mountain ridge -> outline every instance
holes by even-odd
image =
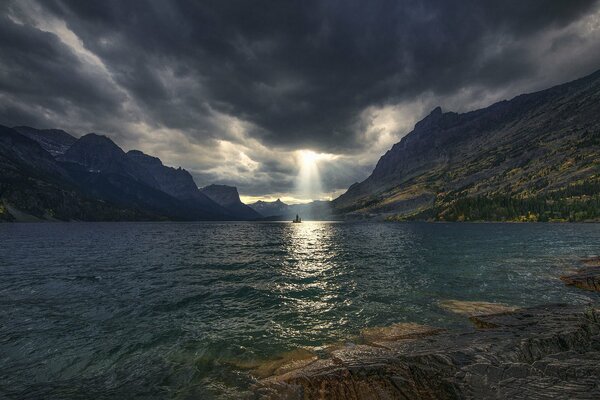
[[[11,128],[0,126],[0,202],[0,220],[136,220],[215,220],[256,219],[257,215],[248,216],[248,210],[226,209],[210,199],[199,190],[191,175],[184,169],[165,166],[160,159],[135,150],[126,153],[107,136],[91,133],[77,139],[63,131],[51,129],[43,130],[27,127],[18,127],[23,133]],[[72,142],[68,147],[60,145]]]

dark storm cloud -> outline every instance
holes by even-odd
[[[193,143],[209,145],[220,139],[245,145],[249,151],[260,145],[284,150],[307,148],[329,153],[355,156],[374,146],[377,136],[365,137],[371,122],[364,112],[401,104],[416,112],[444,98],[458,111],[505,93],[512,95],[536,87],[527,81],[543,75],[553,84],[575,78],[574,73],[586,73],[600,66],[600,55],[588,54],[565,68],[545,74],[548,62],[559,59],[569,46],[586,46],[586,32],[565,28],[598,11],[596,0],[533,0],[483,1],[479,0],[283,1],[70,1],[52,0],[5,4],[0,37],[2,54],[0,82],[4,103],[0,111],[4,123],[36,123],[41,120],[63,127],[62,117],[102,130],[118,131],[118,122],[143,123],[144,129],[164,134],[177,130]],[[36,12],[39,20],[59,20],[100,63],[96,70],[85,68],[77,55],[54,34],[27,23],[20,25],[14,20],[31,18]],[[279,178],[292,169],[289,162],[249,154],[261,164],[251,172],[269,179],[248,181],[247,188],[267,188],[276,184],[289,189],[289,179]],[[239,167],[229,179],[242,184],[250,167]],[[330,185],[338,189],[349,182],[339,180],[342,173],[332,172]],[[375,161],[369,159],[350,169],[363,171]],[[197,176],[209,178],[210,174],[201,163]],[[430,100],[427,104],[413,105],[425,96]],[[548,47],[547,52],[538,53],[540,42]],[[126,139],[128,127],[118,133]],[[241,131],[231,127],[242,125]]]
[[[14,22],[5,15],[0,15],[0,95],[2,99],[0,106],[0,117],[4,123],[21,121],[31,124],[41,124],[56,123],[47,110],[56,110],[54,117],[66,117],[73,109],[84,107],[82,115],[91,118],[100,118],[104,115],[117,113],[123,97],[116,91],[98,84],[98,75],[83,66],[79,59],[60,42],[56,35],[27,27]]]
[[[590,10],[593,0],[484,2],[480,1],[373,1],[270,1],[150,2],[129,1],[97,2],[67,1],[43,3],[49,11],[63,18],[89,49],[104,61],[116,78],[159,122],[171,127],[198,131],[201,136],[211,132],[200,125],[208,107],[253,122],[264,141],[278,145],[326,147],[331,150],[356,145],[357,133],[352,129],[360,111],[369,105],[390,103],[427,90],[442,94],[455,90],[468,83],[495,86],[535,73],[539,67],[524,49],[506,49],[494,56],[486,57],[487,47],[498,37],[518,41],[549,27],[565,25]],[[188,78],[196,84],[173,93],[164,75],[183,80]]]

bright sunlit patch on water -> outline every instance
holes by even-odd
[[[278,270],[284,279],[278,283],[277,288],[283,302],[296,316],[303,323],[295,326],[289,324],[285,330],[278,333],[284,337],[300,337],[304,335],[319,335],[330,330],[334,322],[321,317],[331,312],[344,301],[340,292],[342,288],[336,280],[339,273],[335,259],[338,255],[339,244],[336,240],[332,224],[313,221],[308,221],[301,224],[289,224],[284,235],[288,257]]]

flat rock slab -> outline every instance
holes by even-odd
[[[382,342],[395,341],[409,339],[414,339],[443,332],[443,329],[414,323],[397,323],[390,326],[366,328],[361,331],[361,338],[365,343],[372,344],[377,344]]]
[[[505,304],[499,303],[476,301],[445,300],[444,300],[439,302],[440,307],[451,312],[469,317],[473,317],[485,315],[509,312],[515,311],[517,307],[510,306]]]
[[[455,333],[447,332],[414,340],[399,340],[389,347],[359,345],[333,352],[330,358],[317,360],[303,367],[259,381],[255,387],[253,397],[259,399],[522,399],[600,399],[600,313],[598,309],[588,306],[551,305],[516,310],[512,312],[478,317],[489,329]]]
[[[249,371],[251,375],[257,378],[264,378],[275,375],[281,375],[289,371],[305,367],[318,359],[316,354],[306,349],[300,348],[289,352],[283,353],[276,357],[269,359],[261,360],[238,361],[230,363],[236,368]]]

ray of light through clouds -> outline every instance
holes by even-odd
[[[433,0],[424,2],[382,0],[374,2],[334,1],[247,2],[123,1],[89,2],[58,0],[11,0],[0,3],[0,124],[64,129],[77,136],[90,132],[105,133],[126,150],[135,148],[160,157],[165,164],[187,168],[200,186],[215,183],[236,185],[245,201],[281,199],[293,203],[336,197],[354,182],[366,179],[380,156],[412,129],[413,125],[439,104],[446,111],[466,112],[526,92],[536,90],[583,76],[600,68],[600,8],[597,0],[506,2]]]

